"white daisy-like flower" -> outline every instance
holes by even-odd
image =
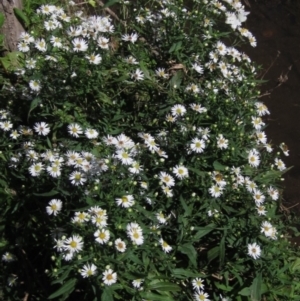
[[[77,186],[79,185],[83,185],[86,181],[86,179],[81,172],[75,171],[74,172],[73,171],[69,177],[69,179],[73,185]]]
[[[260,130],[265,124],[262,120],[261,117],[252,117],[252,123],[254,127],[256,130]]]
[[[248,244],[248,255],[254,258],[254,259],[258,259],[261,255],[261,250],[260,246],[256,243],[252,243],[254,244]]]
[[[265,206],[259,205],[256,206],[257,211],[260,216],[262,215],[265,216],[267,212],[265,209]]]
[[[161,238],[159,239],[159,243],[160,243],[162,248],[165,253],[170,253],[168,252],[172,251],[172,247],[165,241]]]
[[[109,49],[109,39],[102,36],[99,36],[97,40],[97,45],[102,49]]]
[[[170,189],[170,187],[163,185],[161,187],[164,194],[168,197],[173,197],[173,191],[174,190]]]
[[[74,137],[76,138],[80,137],[78,136],[83,133],[82,128],[80,127],[81,126],[75,123],[71,123],[73,124],[68,125],[68,133]]]
[[[66,252],[62,255],[64,256],[62,256],[65,261],[71,261],[73,258],[75,254],[75,252],[69,251]]]
[[[273,150],[272,145],[268,143],[263,146],[266,148],[267,152],[271,153]]]
[[[171,187],[175,185],[175,181],[173,177],[167,173],[165,172],[160,172],[159,177],[160,181],[162,181],[162,183],[168,187]]]
[[[91,218],[91,222],[97,226],[97,227],[102,228],[106,227],[107,225],[107,216],[103,216],[95,215],[97,216],[92,216]]]
[[[167,216],[167,218],[161,211],[155,214],[155,215],[157,219],[160,224],[166,224],[167,222],[170,217],[171,216]]]
[[[266,144],[267,140],[267,136],[266,136],[265,132],[261,131],[257,131],[256,134],[257,139],[259,143]]]
[[[273,235],[273,227],[271,223],[267,221],[264,221],[261,226],[261,234],[262,232],[265,236],[269,237]]]
[[[29,167],[29,171],[32,176],[37,177],[35,176],[40,176],[41,173],[44,169],[44,165],[41,163],[36,163],[34,164]]]
[[[94,54],[84,56],[88,59],[89,63],[96,65],[100,64],[101,60],[102,62],[102,57],[98,54],[92,53]]]
[[[109,240],[110,238],[110,234],[109,230],[103,229],[98,229],[94,234],[94,235],[96,239],[95,239],[98,243],[102,244],[106,244]]]
[[[10,121],[3,121],[5,122],[0,122],[0,128],[5,131],[8,131],[12,129],[13,125]]]
[[[125,195],[120,198],[116,198],[117,205],[122,207],[127,208],[132,207],[134,204],[134,199],[132,195]]]
[[[2,261],[7,262],[12,262],[16,260],[15,256],[12,254],[8,252],[7,252],[3,254],[2,257]]]
[[[88,264],[84,265],[82,269],[81,268],[80,273],[83,278],[87,278],[92,276],[96,274],[97,268],[93,263],[92,264]]]
[[[260,159],[259,152],[255,149],[251,149],[253,150],[249,151],[248,157],[248,161],[251,166],[254,167],[258,167],[258,166],[260,163]]]
[[[62,209],[62,201],[58,199],[53,199],[48,203],[48,207],[47,205],[46,210],[48,214],[49,215],[53,214],[55,217]]]
[[[46,15],[49,15],[55,11],[55,9],[56,9],[54,5],[43,5],[39,8],[39,12]]]
[[[28,150],[26,153],[26,158],[27,156],[28,160],[33,162],[38,160],[39,156],[39,154],[33,150]]]
[[[142,166],[138,163],[140,162],[134,161],[129,169],[130,172],[134,174],[139,174],[141,170],[142,171],[143,170]]]
[[[15,140],[21,135],[16,131],[18,130],[15,130],[10,133],[10,137]]]
[[[135,80],[135,81],[139,81],[144,79],[144,74],[139,68],[137,69],[132,73],[131,74],[131,78]]]
[[[195,84],[191,84],[186,87],[186,91],[190,91],[194,93],[195,93],[195,94],[200,92],[200,87],[199,89],[198,85]]]
[[[50,133],[50,129],[48,124],[44,122],[39,122],[41,123],[36,123],[34,126],[34,130],[39,134],[37,135],[41,135],[45,136],[49,134]]]
[[[119,238],[117,239],[116,239],[114,243],[115,244],[115,248],[118,249],[116,250],[122,253],[126,251],[126,245],[124,241],[123,241]]]
[[[44,21],[44,28],[48,31],[54,30],[55,29],[60,26],[60,23],[58,21],[54,19],[51,19],[47,21]]]
[[[208,299],[209,295],[203,291],[201,290],[199,290],[195,292],[194,295],[195,301],[210,301],[210,299]]]
[[[55,47],[60,48],[62,47],[62,39],[58,37],[52,36],[50,39],[50,43]]]
[[[37,92],[41,90],[41,86],[39,81],[37,80],[31,80],[29,83],[30,88],[34,91],[38,91]]]
[[[193,289],[196,290],[203,290],[204,288],[204,281],[200,278],[196,278],[192,280]]]
[[[27,60],[26,61],[26,68],[30,69],[34,69],[36,67],[36,63],[37,61],[32,58],[31,58]]]
[[[201,104],[197,104],[193,103],[194,104],[190,104],[191,109],[199,113],[203,113],[207,112],[207,109],[206,108],[201,106]]]
[[[287,145],[283,142],[280,144],[280,147],[283,152],[285,156],[289,156],[289,150]]]
[[[276,158],[275,160],[275,164],[280,171],[282,171],[286,169],[286,167],[284,163],[281,159]]]
[[[279,191],[271,186],[270,186],[267,191],[269,195],[272,199],[273,200],[278,200],[279,196]]]
[[[193,69],[200,74],[203,74],[204,72],[203,66],[200,65],[196,63],[192,64],[192,69]]]
[[[228,147],[228,139],[225,139],[222,134],[219,134],[217,140],[217,147],[221,149],[227,149]]]
[[[267,114],[271,114],[270,113],[266,105],[260,102],[256,102],[255,105],[257,109],[257,112],[259,116],[263,116]]]
[[[22,32],[20,35],[20,40],[21,40],[29,44],[29,43],[33,43],[35,39],[30,34],[26,32]]]
[[[137,245],[141,245],[144,243],[144,239],[142,229],[137,223],[131,223],[126,226],[127,231],[127,234],[133,243]]]
[[[155,70],[155,72],[157,76],[165,79],[169,78],[169,75],[166,73],[164,68],[157,68],[159,69]]]
[[[132,157],[130,157],[130,152],[125,150],[125,149],[123,150],[118,150],[116,153],[116,158],[118,159],[123,163],[121,164],[128,165],[132,165],[134,161]]]
[[[90,139],[96,139],[98,137],[99,133],[94,129],[93,129],[87,128],[89,129],[86,129],[84,133],[87,138]]]
[[[259,205],[263,204],[265,200],[265,197],[260,190],[256,189],[253,189],[253,197],[256,204]]]
[[[73,51],[78,52],[84,52],[88,49],[88,45],[86,41],[84,39],[80,38],[76,38],[72,41],[73,47]]]
[[[82,237],[81,237],[78,235],[73,235],[73,236],[64,240],[64,249],[65,251],[73,253],[73,254],[82,250],[83,248],[83,244]]]
[[[190,145],[191,150],[197,153],[202,153],[204,151],[206,144],[205,146],[205,141],[204,139],[200,139],[196,137],[196,138],[193,139],[191,144]]]
[[[136,33],[131,33],[133,34],[128,35],[130,34],[126,34],[122,35],[122,40],[130,42],[134,44],[137,40],[138,38],[138,34]]]
[[[103,277],[102,279],[104,284],[108,285],[108,286],[113,284],[117,282],[117,274],[115,271],[114,273],[112,269],[108,269],[103,272]]]
[[[183,105],[178,104],[174,105],[171,109],[172,115],[176,117],[178,116],[182,116],[185,115],[186,111],[186,109]]]
[[[141,286],[144,281],[144,279],[136,279],[132,281],[132,284],[134,288],[141,288]]]
[[[139,64],[137,60],[132,56],[128,56],[130,57],[125,58],[125,61],[126,63],[134,65]]]
[[[22,41],[17,44],[17,48],[20,52],[24,52],[24,53],[29,51],[30,49],[30,48],[27,42],[23,41]]]
[[[75,212],[75,216],[72,218],[72,222],[74,223],[78,223],[81,224],[89,221],[90,220],[90,216],[89,214],[85,212],[82,212],[78,211],[80,212]]]
[[[177,178],[181,179],[185,178],[189,176],[188,169],[185,167],[181,165],[178,165],[173,168],[173,172]]]
[[[167,123],[168,122],[174,123],[176,121],[177,117],[175,116],[170,115],[172,114],[167,114],[165,120],[166,118]]]
[[[224,179],[223,175],[220,172],[214,171],[212,177],[212,178],[216,183],[217,185],[221,187],[225,187],[227,183]]]
[[[51,176],[55,178],[60,176],[61,174],[61,170],[60,166],[56,165],[57,164],[52,164],[52,165],[47,167],[47,171]]]
[[[217,185],[213,185],[213,186],[209,188],[209,192],[211,195],[212,196],[216,198],[220,197],[223,193],[224,188]]]
[[[35,49],[36,47],[39,51],[44,52],[47,50],[47,46],[45,40],[43,39],[38,39],[37,41],[36,39],[35,45]]]

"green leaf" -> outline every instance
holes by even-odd
[[[19,22],[26,28],[27,27],[30,25],[30,22],[28,18],[24,13],[23,11],[17,8],[13,8],[14,13]]]
[[[206,276],[203,274],[192,272],[192,271],[181,268],[179,268],[171,270],[172,275],[176,277],[177,278],[182,279],[186,279],[188,277],[198,278],[198,277],[202,278]]]
[[[187,243],[183,245],[178,247],[178,250],[182,253],[188,256],[189,259],[191,263],[194,267],[197,267],[197,253],[194,247],[191,243]]]
[[[5,21],[5,19],[4,14],[0,12],[0,29],[2,27]]]
[[[147,300],[156,301],[175,301],[172,297],[168,296],[155,294],[150,292],[143,292],[139,294],[142,296],[140,297],[147,299]],[[108,300],[101,300],[104,301],[110,301]]]
[[[166,291],[181,291],[181,287],[180,286],[176,284],[171,282],[167,282],[158,280],[153,280],[147,285],[147,289],[151,290]]]
[[[208,226],[204,227],[197,227],[196,230],[198,230],[196,234],[193,236],[193,240],[195,241],[199,241],[199,239],[206,235],[216,228],[216,225],[214,224],[209,224]]]
[[[192,171],[193,172],[202,177],[206,176],[205,175],[205,172],[199,170],[195,168],[189,167],[188,166],[188,170]]]
[[[0,57],[0,61],[3,67],[6,71],[12,71],[16,69],[21,67],[21,65],[20,58],[24,57],[24,54],[18,51],[12,51],[14,52],[9,52],[6,56],[2,57]]]
[[[101,301],[114,301],[114,300],[111,290],[109,288],[105,288],[101,296]]]
[[[218,161],[214,161],[213,164],[214,169],[217,171],[221,171],[225,170],[226,166],[225,166],[219,162]]]
[[[248,287],[244,288],[237,294],[244,296],[250,296],[251,295],[250,290],[250,288]]]
[[[171,47],[168,52],[170,53],[175,52],[181,49],[182,43],[182,41],[177,42],[173,43]]]
[[[291,264],[290,269],[292,273],[297,272],[295,271],[300,270],[300,258],[298,258]]]
[[[104,8],[110,7],[111,6],[115,4],[120,2],[120,0],[111,0],[107,2],[103,7]]]
[[[27,119],[28,120],[31,113],[38,105],[41,101],[42,100],[38,97],[37,97],[35,98],[31,101],[31,102],[28,114]]]
[[[96,2],[93,0],[89,0],[88,2],[91,6],[95,8],[96,6]]]
[[[77,280],[75,279],[71,279],[65,283],[62,287],[48,297],[48,299],[53,299],[64,294],[66,294],[68,295],[74,290],[75,286]]]
[[[219,289],[223,291],[230,292],[233,288],[234,287],[227,286],[218,282],[214,282],[215,286]]]
[[[46,197],[53,196],[59,193],[59,192],[55,190],[51,190],[51,191],[43,193],[32,193],[37,196]]]
[[[219,256],[220,260],[220,265],[221,267],[224,263],[225,257],[225,235],[224,235],[221,240],[220,245],[220,252]]]
[[[102,92],[99,92],[100,101],[104,103],[106,103],[112,105],[112,102],[109,96]]]
[[[141,63],[140,61],[140,67],[143,72],[146,79],[151,79],[151,77],[148,70],[142,61]]]
[[[221,247],[217,246],[209,250],[207,254],[208,260],[210,262],[219,256],[220,248]]]
[[[182,71],[177,71],[173,76],[169,82],[171,88],[178,88],[180,85],[182,81],[183,73]]]
[[[258,273],[256,277],[253,281],[253,282],[250,288],[251,297],[251,301],[260,301],[261,299],[261,292],[262,278],[262,274],[260,273]]]

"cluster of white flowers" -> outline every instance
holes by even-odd
[[[55,240],[55,248],[65,261],[71,261],[84,250],[86,240],[93,241],[97,247],[112,248],[118,253],[126,253],[130,245],[137,248],[145,243],[151,235],[150,243],[159,247],[162,254],[172,254],[176,248],[163,232],[157,231],[173,222],[174,212],[162,209],[158,200],[177,199],[184,184],[189,182],[194,174],[192,163],[216,152],[221,157],[235,151],[235,144],[226,130],[210,117],[219,115],[214,104],[217,97],[225,95],[224,104],[236,105],[240,101],[253,112],[248,121],[253,129],[245,147],[248,151],[244,155],[244,165],[238,166],[209,167],[200,172],[210,186],[202,194],[214,204],[207,209],[207,219],[213,219],[223,213],[218,201],[227,197],[227,190],[248,195],[259,218],[268,215],[269,204],[279,198],[279,190],[272,186],[261,185],[249,176],[249,170],[257,171],[263,161],[263,156],[273,150],[267,140],[262,117],[269,113],[268,108],[261,102],[241,100],[233,87],[244,81],[248,75],[256,72],[249,57],[233,47],[228,47],[220,40],[214,42],[200,60],[198,54],[192,55],[189,66],[165,67],[159,65],[148,71],[130,49],[146,39],[135,32],[115,34],[115,28],[109,16],[84,17],[82,13],[76,13],[76,26],[62,8],[52,5],[42,5],[37,11],[44,19],[44,29],[49,36],[38,38],[23,32],[17,47],[26,57],[24,70],[19,70],[17,74],[31,74],[41,58],[58,65],[61,53],[71,53],[91,65],[100,67],[107,54],[114,51],[115,36],[129,47],[121,59],[126,69],[124,83],[132,86],[141,84],[146,79],[157,84],[170,86],[171,92],[179,90],[179,84],[169,84],[174,77],[176,68],[195,75],[183,83],[182,95],[170,103],[157,124],[165,124],[168,130],[162,129],[128,135],[124,133],[113,135],[103,133],[97,124],[82,126],[78,120],[63,126],[63,131],[67,131],[72,142],[84,142],[81,151],[75,151],[61,143],[50,140],[49,134],[61,133],[44,121],[35,122],[32,126],[15,126],[10,111],[0,110],[0,127],[4,136],[21,145],[10,158],[10,168],[18,169],[24,163],[31,177],[59,180],[67,178],[73,189],[85,189],[86,195],[91,195],[91,186],[102,181],[104,173],[115,173],[118,180],[131,179],[132,187],[122,192],[113,194],[111,206],[101,205],[75,211],[71,218],[71,226],[78,230],[86,224],[92,232],[91,237],[82,237],[77,234],[62,236]],[[256,40],[250,32],[241,26],[248,14],[241,3],[235,0],[212,1],[207,6],[226,18],[226,22],[243,37],[247,38],[252,46],[256,46]],[[141,26],[151,25],[156,41],[162,42],[167,33],[159,29],[166,17],[176,20],[176,15],[163,5],[170,1],[162,1],[161,8],[153,12],[149,9],[140,8],[136,21]],[[167,150],[170,143],[168,137],[172,133],[179,133],[186,138],[182,151],[187,157],[172,163],[173,154]],[[47,84],[46,80],[29,75],[27,95],[31,96],[42,93]],[[45,212],[55,219],[67,205],[61,198],[49,200]],[[195,301],[209,301],[202,278],[192,279]],[[107,222],[113,217],[107,210],[113,206],[124,214],[125,218],[117,233],[113,232],[114,224]],[[138,223],[129,215],[141,205],[145,208],[152,207],[146,223]],[[103,284],[111,285],[117,282],[117,274],[108,265],[102,273]],[[273,240],[277,239],[277,229],[265,220],[261,227],[261,233]],[[86,263],[80,270],[81,277],[87,278],[97,274],[98,266],[93,263]],[[235,120],[228,120],[226,124],[244,136],[243,116],[236,116]],[[262,250],[257,243],[248,244],[248,255],[255,259],[260,258]],[[284,162],[276,157],[274,164],[280,172],[286,169]],[[141,289],[144,279],[136,279],[131,282],[134,288]],[[215,25],[208,17],[204,17],[203,23],[204,29]],[[8,262],[15,260],[13,255],[5,253],[1,260]],[[207,29],[203,35],[203,41],[213,39]],[[286,156],[289,151],[284,143],[280,147]],[[153,155],[150,163],[143,159],[149,154]],[[55,49],[52,56],[48,55],[49,49]],[[76,69],[69,76],[77,77]],[[28,57],[31,52],[36,52],[35,57]],[[62,36],[55,34],[61,29]],[[213,72],[214,80],[208,79]],[[117,74],[117,70],[109,71]]]

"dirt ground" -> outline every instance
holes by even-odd
[[[261,87],[261,94],[271,89],[271,94],[260,98],[268,107],[271,113],[267,121],[268,125],[266,132],[269,140],[278,145],[282,142],[286,143],[290,150],[290,155],[284,158],[285,165],[294,167],[285,175],[285,180],[283,184],[285,187],[283,204],[293,212],[300,214],[300,0],[244,0],[244,4],[249,3],[250,7],[246,5],[247,10],[251,12],[245,25],[253,33],[257,40],[257,48],[246,47],[245,51],[254,61],[263,66],[263,74],[271,67],[264,77],[269,82]],[[287,74],[287,80],[277,87],[279,83],[278,78]]]

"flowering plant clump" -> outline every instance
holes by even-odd
[[[286,240],[288,226],[284,225],[279,209],[281,191],[280,180],[286,169],[279,152],[275,153],[265,134],[263,116],[269,114],[267,107],[258,99],[256,68],[248,56],[235,47],[243,41],[256,46],[255,37],[242,25],[248,14],[237,0],[215,1],[195,0],[188,3],[179,0],[169,1],[111,1],[95,15],[88,15],[72,3],[67,9],[53,5],[42,5],[37,11],[37,26],[21,35],[18,50],[23,53],[23,68],[17,70],[14,80],[4,82],[1,93],[0,127],[1,131],[1,178],[2,210],[1,214],[3,282],[3,294],[15,299],[26,295],[35,300],[55,299],[60,300],[183,300],[260,300],[263,295],[270,300],[296,300],[299,296],[297,251]],[[119,2],[115,13],[106,7]],[[278,149],[289,155],[283,143]]]

